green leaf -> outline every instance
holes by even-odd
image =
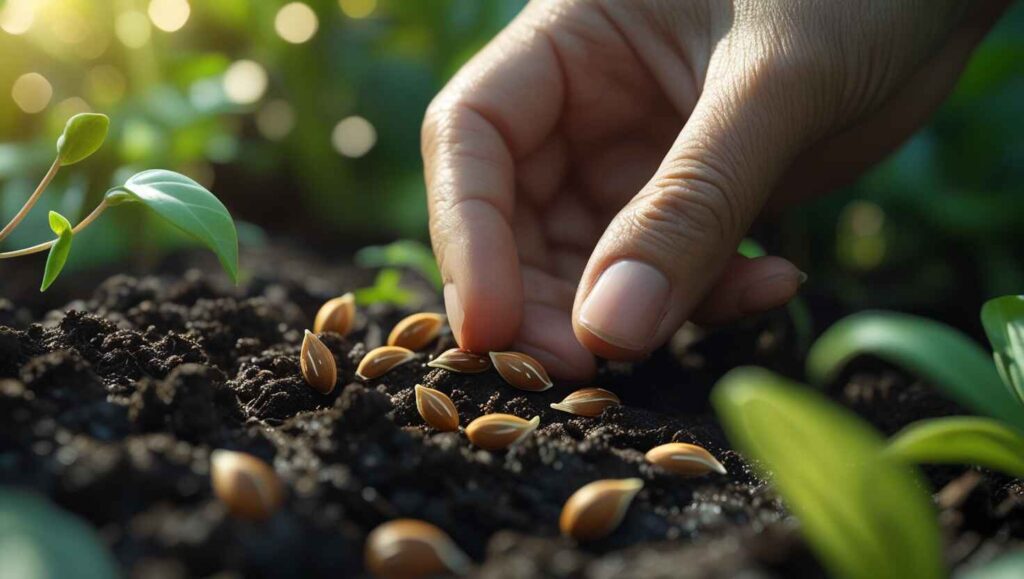
[[[892,312],[863,312],[844,318],[827,330],[812,346],[807,358],[807,375],[813,383],[823,385],[836,379],[847,364],[856,357],[869,355],[879,358],[921,377],[942,390],[954,400],[976,412],[997,418],[1024,431],[1024,407],[1004,386],[988,354],[975,342],[950,326],[924,318]]]
[[[387,245],[366,247],[358,251],[355,256],[356,263],[364,267],[408,267],[418,272],[439,290],[443,284],[434,254],[431,249],[418,241],[410,240],[399,240]]]
[[[124,186],[113,189],[107,193],[107,200],[110,206],[129,201],[142,203],[168,222],[195,238],[213,251],[233,281],[238,282],[238,241],[235,225],[227,209],[214,195],[192,179],[180,174],[165,170],[149,170],[137,174],[128,179]]]
[[[967,464],[994,469],[1024,479],[1024,438],[1016,431],[993,419],[976,417],[950,417],[924,420],[909,425],[892,437],[886,450],[886,454],[911,463],[952,464]]]
[[[40,290],[42,292],[46,291],[59,275],[65,265],[71,249],[73,236],[73,230],[71,224],[65,217],[54,211],[49,211],[49,224],[54,233],[58,236],[50,249],[45,267],[44,274]]]
[[[118,577],[116,563],[93,529],[77,517],[58,508],[35,494],[5,488],[0,490],[0,559],[3,563],[3,575],[28,579],[47,579],[61,577],[72,577],[84,579],[102,579]]]
[[[815,392],[761,368],[739,368],[725,375],[714,388],[711,399],[732,443],[753,460],[770,479],[794,515],[800,520],[805,538],[834,576],[849,578],[934,578],[943,576],[939,530],[930,498],[914,468],[883,456],[884,440],[867,422]]]
[[[974,568],[962,573],[955,575],[956,579],[1018,579],[1024,576],[1024,551],[1018,550],[1004,554],[980,567]]]
[[[740,243],[736,251],[741,255],[748,258],[757,258],[766,256],[767,254],[763,246],[755,240],[750,238],[744,238]]]
[[[80,113],[72,117],[67,121],[62,135],[58,138],[57,145],[58,158],[62,166],[70,165],[80,162],[94,153],[100,148],[106,137],[109,126],[109,119],[106,115],[94,113]]]
[[[988,300],[982,308],[981,317],[985,330],[992,347],[996,367],[1005,385],[1018,400],[1024,405],[1024,342],[1024,296],[1004,296]]]
[[[401,272],[393,269],[384,269],[379,272],[375,280],[375,284],[370,287],[357,289],[354,293],[358,305],[363,306],[378,304],[388,304],[401,307],[409,305],[415,301],[416,295],[412,292],[400,286]]]

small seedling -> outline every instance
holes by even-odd
[[[238,271],[238,243],[235,225],[227,209],[214,195],[192,179],[174,172],[163,170],[149,170],[133,175],[124,184],[110,189],[96,208],[73,228],[66,218],[55,212],[50,213],[50,227],[56,235],[56,239],[23,249],[0,253],[0,259],[20,257],[50,250],[40,291],[45,291],[59,275],[70,254],[73,238],[96,220],[106,209],[125,203],[141,203],[167,222],[196,239],[214,252],[231,279],[237,283]],[[82,113],[70,118],[57,142],[56,159],[36,189],[18,212],[0,232],[0,242],[10,235],[21,223],[38,201],[61,167],[75,164],[87,158],[99,149],[107,135],[110,120],[104,114]]]

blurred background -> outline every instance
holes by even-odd
[[[11,249],[50,238],[45,209],[57,209],[75,221],[93,206],[108,187],[138,170],[159,167],[185,172],[217,193],[240,221],[241,242],[250,247],[272,240],[305,245],[328,257],[343,256],[364,245],[403,239],[426,241],[426,209],[419,154],[419,127],[424,109],[448,77],[523,7],[520,0],[0,0],[0,215],[6,220],[17,211],[52,161],[55,139],[69,116],[82,111],[106,112],[112,119],[111,135],[98,155],[62,173],[25,224],[3,246]],[[757,227],[753,235],[773,252],[788,256],[810,274],[809,296],[840,312],[872,306],[914,311],[973,326],[981,300],[995,294],[1024,292],[1024,53],[1024,3],[1017,2],[977,52],[954,94],[929,126],[892,157],[852,187]],[[188,243],[138,210],[113,210],[78,240],[69,268],[90,268],[123,260],[136,268]]]

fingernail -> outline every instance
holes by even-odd
[[[443,292],[445,305],[448,322],[450,328],[456,341],[461,344],[461,333],[464,317],[464,313],[457,289],[454,283],[449,283],[444,285]]]
[[[669,298],[669,282],[665,275],[649,265],[635,260],[623,260],[615,263],[603,272],[580,309],[579,323],[596,336],[612,345],[631,350],[643,350],[649,343],[655,332]]]
[[[738,305],[740,312],[746,315],[759,313],[779,307],[791,300],[806,279],[807,275],[800,271],[793,273],[787,273],[771,276],[753,284],[744,291],[739,300]]]

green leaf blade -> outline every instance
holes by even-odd
[[[72,165],[81,161],[95,153],[102,145],[107,135],[109,127],[109,119],[106,115],[94,113],[80,113],[70,118],[57,142],[57,150],[59,162],[63,166]]]
[[[443,283],[436,259],[431,249],[425,245],[415,240],[398,240],[387,245],[366,247],[359,250],[355,256],[356,263],[364,267],[408,267],[415,270],[438,289],[442,289]]]
[[[1006,473],[1019,478],[1024,478],[1024,438],[1014,430],[993,419],[974,417],[951,417],[924,420],[909,425],[891,438],[886,449],[888,455],[910,463],[947,464],[963,464],[986,467]]]
[[[998,371],[1006,386],[1024,404],[1024,377],[1021,372],[1024,367],[1024,296],[1012,295],[995,298],[987,301],[982,308],[981,317],[985,331],[993,349],[993,357]]]
[[[49,211],[49,224],[54,233],[58,236],[49,252],[40,289],[44,293],[58,277],[64,266],[70,253],[73,239],[73,228],[67,219],[55,211]]]

